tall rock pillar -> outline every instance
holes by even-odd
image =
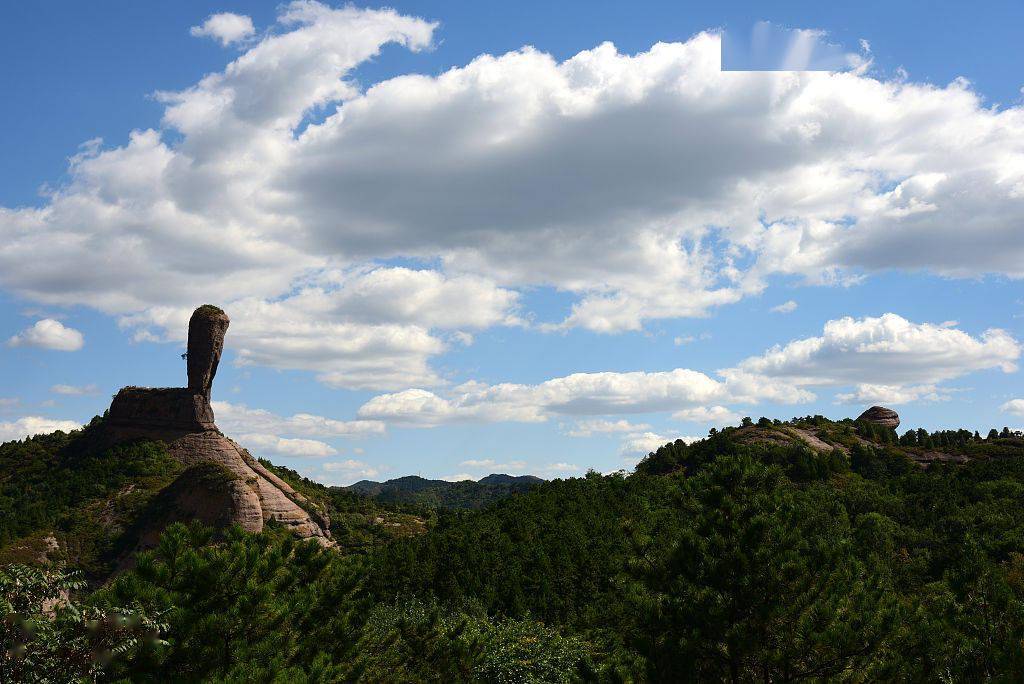
[[[208,403],[210,399],[212,385],[223,349],[225,335],[230,321],[223,309],[210,305],[203,305],[195,310],[190,319],[188,333],[187,360],[188,388],[191,393],[202,395]]]

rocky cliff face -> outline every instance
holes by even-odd
[[[150,529],[138,531],[139,544],[142,549],[155,540],[156,532],[169,522],[194,519],[219,527],[237,523],[248,531],[259,532],[270,519],[287,526],[299,537],[314,539],[324,545],[332,545],[327,517],[300,494],[264,467],[243,448],[222,434],[216,426],[210,398],[229,322],[227,315],[217,307],[205,305],[196,310],[190,320],[187,351],[188,387],[178,388],[124,387],[113,399],[106,422],[107,442],[114,443],[136,439],[162,440],[168,444],[170,454],[188,468],[155,502],[160,510],[151,517]],[[210,466],[225,476],[212,478]]]

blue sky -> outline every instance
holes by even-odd
[[[219,425],[253,451],[329,483],[398,476],[477,477],[493,472],[531,472],[548,477],[627,468],[656,443],[748,416],[855,415],[873,402],[894,406],[907,426],[987,428],[1024,423],[1019,366],[1024,317],[1024,107],[1024,61],[1014,44],[1024,13],[1019,3],[989,3],[985,13],[958,3],[777,4],[473,3],[333,6],[310,3],[107,3],[87,8],[75,3],[4,7],[0,27],[4,98],[0,125],[0,438],[85,422],[124,384],[177,385],[185,382],[180,353],[188,311],[206,301],[223,305],[233,322],[214,393]],[[740,57],[720,69],[722,32]]]

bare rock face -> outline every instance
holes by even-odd
[[[193,313],[189,326],[187,361],[189,386],[185,388],[154,388],[124,387],[114,398],[107,416],[107,439],[112,443],[135,439],[150,439],[166,441],[171,455],[188,468],[168,489],[167,494],[158,502],[163,509],[139,535],[140,548],[147,546],[170,521],[198,519],[217,528],[237,523],[249,531],[260,531],[269,519],[283,524],[300,537],[314,539],[326,546],[332,546],[327,515],[264,467],[245,450],[223,435],[216,426],[210,402],[212,384],[222,352],[229,319],[221,309],[205,304]],[[219,472],[226,477],[212,477]]]
[[[866,422],[887,428],[896,429],[900,423],[899,415],[894,410],[879,406],[873,406],[861,414],[856,420]]]
[[[229,319],[224,311],[212,305],[203,305],[196,309],[192,315],[189,322],[187,356],[188,389],[195,394],[203,395],[208,401],[211,395],[212,385],[223,349],[225,335],[229,324]]]
[[[161,531],[171,523],[197,520],[211,527],[220,528],[236,523],[249,533],[263,530],[264,522],[258,495],[244,480],[232,471],[213,461],[205,461],[187,469],[172,483],[157,494],[139,521],[133,537],[137,543],[134,552],[156,546]]]
[[[215,430],[214,415],[208,400],[202,395],[193,393],[187,388],[152,388],[124,387],[115,396],[108,413],[108,421],[119,428],[126,438],[154,435],[158,432],[166,433]]]

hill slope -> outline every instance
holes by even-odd
[[[97,417],[85,429],[68,434],[61,432],[0,444],[0,564],[12,562],[63,561],[85,571],[93,578],[103,578],[142,542],[154,542],[163,528],[174,522],[198,519],[220,528],[219,519],[232,518],[230,490],[222,484],[236,476],[209,462],[188,466],[171,455],[162,441],[136,440],[108,447],[104,419]],[[303,495],[311,506],[336,520],[336,542],[346,550],[363,550],[401,535],[423,533],[427,516],[312,483],[293,472],[262,461],[262,465]]]
[[[380,482],[362,480],[342,489],[383,502],[392,503],[409,503],[434,508],[449,508],[478,509],[511,495],[525,492],[544,480],[533,475],[513,476],[505,474],[491,474],[477,481],[465,480],[456,482],[426,479],[418,476],[407,476]]]
[[[342,524],[357,543],[339,550],[301,541],[276,524],[255,535],[232,529],[218,537],[197,526],[172,525],[155,548],[85,601],[101,610],[135,605],[166,620],[165,646],[144,640],[110,660],[106,677],[113,680],[344,681],[868,681],[1016,681],[1024,671],[1024,520],[1024,435],[1006,431],[985,436],[959,431],[897,433],[870,423],[809,417],[785,422],[764,420],[718,431],[695,443],[671,442],[648,456],[632,473],[541,482],[475,511],[390,506],[348,490],[317,485],[286,469],[263,465]],[[7,539],[56,530],[73,540],[85,522],[132,485],[158,499],[177,475],[162,470],[159,445],[142,445],[136,456],[90,454],[80,436],[52,435],[1,447],[5,469],[0,491],[8,500]],[[84,479],[65,487],[46,471],[74,478],[79,465]],[[0,600],[18,590],[0,570]]]

